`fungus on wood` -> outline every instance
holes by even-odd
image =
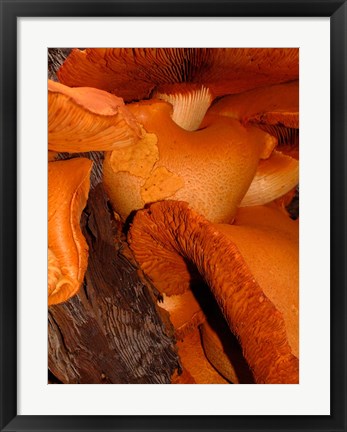
[[[136,49],[108,48],[73,50],[58,72],[59,81],[72,87],[88,86],[102,89],[120,96],[127,102],[146,99],[153,97],[164,99],[173,105],[172,117],[180,126],[189,130],[197,130],[206,111],[213,100],[217,97],[228,94],[240,93],[256,87],[290,81],[298,78],[298,49],[224,48],[140,48]]]
[[[87,156],[95,160],[89,203],[83,217],[83,232],[89,247],[89,262],[82,288],[71,298],[49,308],[50,369],[60,382],[147,383],[224,383],[231,382],[290,383],[298,382],[297,228],[281,210],[298,184],[298,49],[147,49],[97,49],[73,50],[57,74],[62,83],[49,82],[49,160],[72,157],[64,151],[73,153],[73,157]],[[162,295],[153,295],[152,288],[141,275],[121,231],[125,229],[137,210],[128,239],[138,261]],[[211,299],[205,290],[203,302],[196,291],[203,291],[204,280],[212,291],[218,304],[214,313]],[[99,184],[103,153],[83,153],[92,150],[105,150],[103,181],[111,203]],[[247,207],[270,202],[277,198],[276,204],[264,207]],[[243,355],[236,339],[230,338],[230,328],[241,342]],[[173,327],[157,303],[169,312]],[[265,275],[263,268],[270,268],[277,277]],[[139,210],[154,201],[171,200],[151,205],[144,211]],[[126,225],[115,221],[113,209]],[[183,366],[183,375],[177,354],[177,347]],[[175,349],[174,336],[179,340]]]

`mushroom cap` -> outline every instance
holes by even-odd
[[[128,238],[135,257],[143,270],[152,280],[155,286],[161,283],[163,289],[187,289],[187,262],[194,264],[214,295],[232,331],[239,339],[246,359],[257,383],[298,383],[298,240],[297,225],[277,209],[264,207],[242,209],[243,216],[237,215],[235,225],[211,224],[188,207],[186,203],[170,201],[164,201],[153,204],[147,209],[136,213]],[[175,263],[174,272],[170,264]],[[185,274],[185,279],[180,277]]]
[[[172,84],[186,82],[203,85],[209,88],[214,97],[228,94],[239,93],[257,87],[289,81],[297,79],[299,74],[298,49],[294,48],[91,48],[83,50],[74,49],[59,70],[57,74],[60,82],[72,87],[79,86],[95,87],[116,94],[121,97],[127,102],[149,98],[154,89],[163,92],[172,91]]]
[[[145,136],[136,146],[118,149],[105,154],[104,169],[104,184],[115,211],[125,220],[132,211],[143,208],[145,204],[166,199],[187,201],[192,207],[211,221],[220,222],[228,222],[232,220],[238,206],[250,185],[257,169],[259,158],[268,156],[277,142],[273,137],[258,128],[251,126],[244,127],[239,121],[220,116],[210,116],[203,129],[192,132],[184,130],[170,119],[171,105],[162,101],[152,100],[128,105],[129,109],[147,132]]]
[[[272,155],[266,160],[260,161],[256,174],[249,189],[241,202],[241,206],[250,206],[266,204],[284,195],[299,183],[298,144],[299,112],[299,80],[292,82],[255,89],[239,94],[223,97],[209,109],[207,116],[216,114],[239,120],[243,124],[251,124],[259,127],[278,139],[278,145]]]
[[[141,135],[141,129],[131,113],[127,110],[122,99],[101,90],[87,87],[77,88],[70,88],[62,84],[49,80],[48,85],[48,147],[50,151],[61,152],[78,152],[111,150],[120,146],[127,146],[136,143]]]
[[[253,275],[265,294],[281,313],[286,324],[287,339],[294,356],[299,357],[299,298],[298,294],[299,278],[299,271],[298,254],[299,246],[298,231],[299,225],[281,212],[276,207],[266,206],[256,206],[242,209],[238,212],[233,225],[221,224],[217,227],[220,232],[228,236],[236,245]]]
[[[273,125],[280,124],[290,128],[299,128],[299,80],[283,84],[268,86],[251,90],[243,93],[226,96],[222,98],[218,101],[209,109],[209,113],[212,113],[238,119],[243,123],[253,123]]]
[[[87,266],[88,258],[88,246],[80,228],[80,218],[87,201],[90,185],[89,177],[93,162],[85,158],[76,158],[71,160],[48,162],[48,292],[48,305],[64,302],[77,293],[82,283]]]

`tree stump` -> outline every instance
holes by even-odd
[[[170,383],[172,374],[176,369],[180,370],[179,359],[176,351],[172,328],[163,310],[156,305],[156,298],[151,287],[137,267],[125,240],[121,224],[115,220],[106,195],[100,183],[90,193],[87,206],[82,217],[81,225],[89,247],[89,261],[84,283],[78,294],[67,302],[49,307],[48,318],[48,346],[49,370],[61,383],[135,383]]]

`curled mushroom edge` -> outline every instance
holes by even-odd
[[[175,201],[161,201],[137,212],[129,232],[128,241],[141,268],[151,279],[156,286],[167,292],[177,293],[177,286],[181,285],[181,291],[189,289],[189,273],[186,262],[191,262],[210,288],[232,331],[240,341],[245,359],[252,371],[256,383],[298,383],[299,375],[298,346],[298,291],[297,224],[276,208],[258,207],[250,222],[238,225],[213,224],[191,209],[186,203]],[[250,216],[246,211],[245,220]]]

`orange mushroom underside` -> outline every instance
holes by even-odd
[[[112,150],[118,147],[132,145],[138,141],[141,136],[141,129],[133,116],[125,106],[122,99],[104,91],[98,89],[85,87],[73,88],[48,80],[48,150],[56,152],[69,152],[73,153],[89,151],[99,151]]]
[[[103,48],[97,49],[93,48],[84,50],[74,49],[58,72],[59,81],[72,87],[85,86],[97,88],[111,92],[121,97],[127,102],[149,98],[153,91],[157,90],[165,92],[171,89],[173,84],[182,83],[201,84],[210,89],[213,97],[243,92],[253,88],[294,80],[298,78],[299,69],[298,58],[299,49],[275,48],[271,49],[253,48],[225,48],[221,49],[209,48]]]
[[[244,355],[253,373],[257,383],[298,383],[298,315],[297,250],[296,223],[291,221],[277,209],[261,208],[255,217],[255,221],[262,217],[260,224],[253,221],[249,228],[230,225],[215,225],[208,222],[182,202],[167,201],[153,204],[148,209],[137,212],[129,234],[129,242],[137,260],[146,274],[151,278],[155,285],[167,292],[176,292],[177,288],[183,291],[189,288],[189,273],[187,267],[187,261],[193,264],[210,288],[231,329],[240,341]],[[256,258],[258,252],[258,258],[252,268],[252,261],[247,261],[244,256]],[[288,259],[284,256],[289,252],[293,255]],[[265,224],[274,225],[274,230]],[[276,278],[276,269],[280,272]],[[238,241],[238,233],[242,239]],[[284,274],[289,275],[282,280]]]

